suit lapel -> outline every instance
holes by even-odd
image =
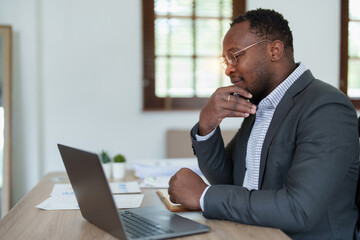
[[[265,138],[264,141],[261,154],[260,166],[259,181],[259,189],[261,189],[266,163],[269,147],[275,133],[278,128],[287,114],[288,112],[293,106],[294,105],[293,100],[290,94],[285,94],[282,100],[281,101],[283,106],[278,106],[274,114],[268,130]]]
[[[300,77],[288,90],[284,95],[277,107],[275,111],[266,135],[264,141],[261,154],[260,166],[259,175],[259,189],[261,189],[265,170],[268,152],[271,142],[280,125],[283,121],[287,114],[291,109],[294,105],[294,101],[293,98],[307,86],[314,78],[310,71],[311,70],[306,70]]]

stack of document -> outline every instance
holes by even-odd
[[[141,181],[140,186],[142,188],[167,188],[169,187],[168,183],[171,177],[172,176],[159,176],[155,177],[151,176],[148,176]]]
[[[159,189],[160,188],[168,188],[169,186],[169,181],[172,176],[158,176],[152,177],[154,176],[149,176],[141,180],[140,187],[143,188],[155,188]],[[210,184],[204,176],[200,175],[203,180],[206,184],[210,185]]]
[[[35,207],[42,209],[47,210],[62,210],[79,209],[79,207],[72,188],[71,184],[55,184],[50,195],[50,197]],[[122,194],[120,195],[113,195],[114,200],[117,208],[133,208],[140,207],[144,196],[143,194],[126,194],[129,193],[141,193],[138,182],[134,181],[132,182],[125,182],[109,183],[112,194]]]
[[[171,176],[175,174],[179,170],[182,168],[189,168],[202,177],[202,174],[198,166],[197,158],[180,158],[172,159],[166,158],[168,159],[149,159],[139,160],[135,161],[134,165],[135,175],[140,178],[152,177],[167,176]]]
[[[196,158],[173,158],[171,159],[168,158],[164,159],[157,159],[137,160],[134,164],[135,176],[141,179],[140,188],[168,188],[168,183],[170,179],[176,172],[182,168],[188,168],[192,170],[200,176],[206,183],[207,181],[199,168],[198,163]]]

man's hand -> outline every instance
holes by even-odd
[[[247,117],[251,114],[256,114],[256,106],[245,99],[252,99],[252,95],[247,91],[235,85],[231,86],[218,88],[212,95],[208,101],[206,105],[202,110],[200,115],[199,126],[199,135],[204,136],[208,134],[212,131],[217,127],[218,127],[222,120],[227,117]],[[234,93],[239,96],[231,95]]]
[[[203,179],[191,170],[187,168],[181,168],[175,175],[170,178],[168,192],[169,193],[171,202],[181,204],[187,208],[195,210],[199,210],[201,209],[199,200],[203,192],[208,185],[202,180]]]

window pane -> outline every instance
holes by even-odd
[[[196,10],[195,12],[196,16],[207,17],[221,17],[219,16],[231,18],[232,16],[232,0],[210,0],[206,1],[202,0],[204,1],[196,1]]]
[[[360,60],[356,59],[358,60],[349,60],[348,65],[348,96],[351,97],[360,97]]]
[[[158,55],[167,55],[168,49],[168,39],[169,31],[168,20],[164,18],[160,18],[162,19],[156,19],[155,22],[155,54]]]
[[[194,96],[193,81],[193,58],[174,58],[170,60],[171,68],[170,73],[170,77],[169,96],[174,97],[190,97]]]
[[[191,16],[192,16],[192,0],[168,0],[169,2],[169,14],[172,15]]]
[[[196,80],[197,78],[196,87],[196,96],[201,97],[209,97],[215,90],[217,88],[220,86],[220,81],[223,70],[221,68],[219,63],[218,58],[198,58],[196,61]]]
[[[200,20],[196,20],[196,48],[197,46],[196,53],[197,55],[214,56],[220,56],[220,50],[219,46],[221,45],[220,33],[219,30],[220,26],[220,22],[218,20],[206,19],[198,19]]]
[[[182,19],[171,19],[169,21],[171,29],[170,34],[170,54],[175,55],[183,55],[188,56],[193,55],[193,38],[192,33],[193,35],[192,26],[192,20]]]
[[[167,14],[174,16],[192,16],[192,0],[155,0],[154,2],[154,6],[155,14],[158,15],[169,15]]]
[[[219,63],[219,58],[222,53],[222,41],[225,34],[229,29],[232,16],[233,0],[154,0],[154,10],[155,14],[154,27],[154,38],[155,56],[154,61],[155,69],[155,96],[162,98],[168,98],[209,97],[214,91],[218,87],[231,84],[224,72]]]
[[[167,15],[169,10],[169,7],[168,0],[155,0],[154,3],[154,10],[156,15]]]
[[[221,16],[220,0],[209,0],[205,1],[196,1],[196,10],[195,12],[196,16],[218,17]]]
[[[348,52],[349,57],[360,57],[360,22],[350,22],[349,25],[349,54]]]
[[[167,95],[167,74],[168,70],[167,69],[168,65],[167,64],[167,59],[169,58],[163,57],[157,57],[155,61],[155,80],[156,78],[155,85],[155,92],[156,96],[161,97],[166,97]]]
[[[230,28],[230,23],[233,22],[229,19],[226,19],[222,20],[222,28],[221,37],[222,35],[221,40],[221,52],[222,50],[222,41],[225,35]]]
[[[232,3],[233,5],[232,0],[223,0],[223,4],[222,15],[223,17],[232,18],[233,11],[232,8],[232,6],[233,8]]]
[[[360,1],[358,0],[349,0],[349,18],[352,20],[360,20]]]

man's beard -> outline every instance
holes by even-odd
[[[251,87],[252,88],[247,90],[251,93],[252,93],[253,97],[250,101],[256,105],[258,105],[259,104],[261,100],[265,98],[273,89],[274,82],[273,81],[273,76],[266,61],[265,57],[262,58],[262,59],[258,61],[254,70],[255,72],[255,80]]]

